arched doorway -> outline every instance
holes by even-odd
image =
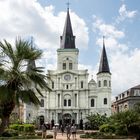
[[[44,116],[39,116],[39,119],[40,125],[43,125],[44,121]]]
[[[66,126],[66,124],[71,124],[71,120],[72,118],[71,114],[67,113],[63,115],[63,122]]]

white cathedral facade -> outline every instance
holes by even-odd
[[[103,48],[100,60],[99,72],[98,70],[97,75],[97,80],[92,79],[88,81],[89,74],[87,69],[81,70],[78,69],[78,59],[79,51],[77,47],[76,49],[75,42],[75,37],[73,34],[70,17],[69,10],[68,8],[63,34],[60,38],[60,47],[57,51],[57,70],[48,70],[47,74],[51,80],[48,80],[48,84],[53,91],[48,92],[44,91],[43,93],[44,97],[39,97],[41,102],[41,106],[37,108],[31,105],[24,105],[24,122],[32,121],[38,117],[41,121],[57,123],[61,124],[62,123],[74,123],[79,124],[80,120],[83,120],[83,123],[86,122],[86,116],[89,115],[98,113],[101,114],[105,114],[110,117],[111,113],[111,75],[108,63],[105,47],[104,40],[103,43]]]

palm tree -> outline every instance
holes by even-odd
[[[32,67],[31,64],[29,69],[28,67],[28,63],[33,62],[36,60],[40,59],[42,55],[42,51],[32,47],[32,44],[27,41],[19,39],[16,39],[14,48],[9,42],[8,43],[5,39],[3,42],[0,42],[0,115],[1,121],[0,128],[0,132],[1,134],[4,130],[7,125],[8,127],[9,119],[10,115],[16,105],[19,105],[20,100],[21,101],[25,103],[32,103],[35,105],[39,105],[40,103],[39,99],[36,97],[39,95],[44,96],[41,94],[41,90],[45,90],[43,89],[49,90],[49,88],[46,82],[46,78],[47,78],[43,73],[42,67]]]

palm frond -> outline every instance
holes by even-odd
[[[12,100],[14,100],[14,91],[8,88],[4,85],[0,86],[0,101],[2,102],[6,102]]]
[[[21,90],[23,91],[19,91],[19,97],[23,102],[28,103],[33,103],[35,105],[39,105],[40,103],[40,102],[36,95],[35,96],[35,92],[32,90]]]
[[[43,67],[31,67],[30,70],[25,69],[27,68],[26,62],[39,60],[38,59],[42,57],[42,51],[32,47],[32,45],[27,41],[25,41],[19,38],[20,39],[16,39],[15,44],[15,46],[13,46],[8,42],[5,39],[4,42],[0,42],[1,57],[0,66],[0,82],[1,80],[0,89],[0,100],[8,100],[10,96],[11,97],[14,97],[9,99],[13,100],[16,104],[19,104],[20,98],[23,102],[28,103],[38,104],[40,103],[38,98],[37,97],[38,94],[42,96],[43,96],[42,91],[47,90],[51,90],[48,86],[47,81],[46,83],[47,77],[43,72]],[[6,67],[8,66],[5,64],[9,64],[11,63],[10,67]]]

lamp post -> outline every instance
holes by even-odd
[[[52,112],[52,117],[51,124],[51,128],[53,128],[54,124],[54,112]]]
[[[82,116],[82,112],[79,114],[81,114],[80,127],[80,129],[84,130],[83,129],[83,123]]]
[[[52,111],[52,121],[54,118],[54,113]]]

